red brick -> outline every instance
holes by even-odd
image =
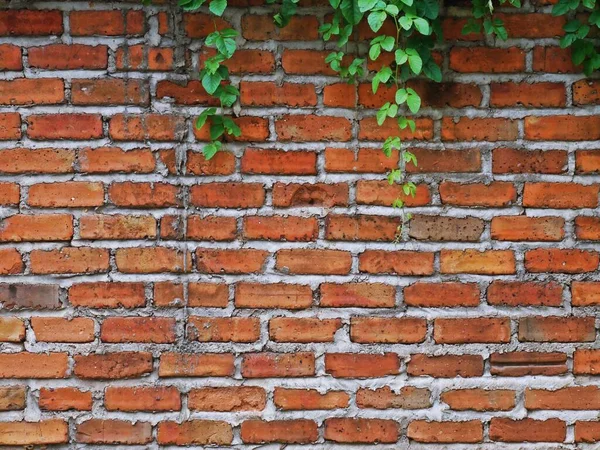
[[[277,342],[294,342],[299,343],[322,342],[333,342],[335,333],[341,328],[342,324],[341,319],[331,319],[303,318],[281,317],[274,317],[269,322],[269,335],[271,340]]]
[[[498,148],[493,150],[493,157],[492,167],[493,173],[503,174],[526,173],[560,174],[565,172],[567,168],[567,152],[562,150],[523,150],[507,148]]]
[[[209,249],[197,248],[196,253],[197,267],[199,272],[204,273],[212,273],[216,274],[223,273],[237,274],[262,272],[268,253],[267,251],[252,249]]]
[[[492,353],[490,357],[490,373],[494,375],[510,377],[519,377],[531,375],[540,375],[547,376],[560,375],[567,372],[567,356],[563,353],[555,353],[532,352],[516,351],[518,352],[498,353]]]
[[[600,139],[600,117],[596,116],[586,116],[560,115],[558,116],[544,116],[542,117],[530,116],[525,117],[525,138],[531,140],[583,141],[590,141]]]
[[[576,160],[576,165],[575,169],[577,173],[596,173],[600,172],[600,152],[597,150],[579,150],[575,152]]]
[[[281,272],[291,274],[318,274],[343,275],[349,273],[352,265],[352,257],[350,253],[346,251],[337,250],[315,249],[283,249],[277,251],[275,269]]]
[[[343,206],[347,205],[349,196],[348,185],[344,183],[328,184],[324,183],[306,184],[294,183],[286,184],[278,182],[274,184],[272,194],[274,207],[322,206],[328,207],[337,206]]]
[[[29,36],[60,35],[63,31],[63,20],[61,11],[53,10],[37,10],[16,9],[12,10],[3,10],[0,14],[0,35],[5,36]]]
[[[86,207],[101,206],[104,202],[104,188],[102,183],[98,183],[77,181],[35,184],[29,187],[28,205],[36,207]]]
[[[266,421],[253,419],[242,422],[241,427],[241,438],[243,442],[252,444],[276,442],[288,444],[301,443],[309,443],[317,441],[319,436],[317,424],[314,421],[305,419]]]
[[[242,21],[242,35],[245,39],[261,41],[274,39],[280,41],[286,41],[290,40],[295,41],[316,40],[318,37],[318,31],[319,23],[316,17],[312,16],[294,16],[286,26],[282,28],[276,27],[272,19],[269,15],[252,15],[248,14],[243,16]]]
[[[63,307],[59,298],[59,289],[58,285],[44,284],[25,284],[3,283],[0,286],[0,303],[4,309],[57,309]],[[12,252],[9,250],[4,256],[9,256]]]
[[[91,419],[77,425],[75,438],[77,442],[91,444],[149,444],[152,440],[152,427],[151,423],[138,421],[133,423],[127,421],[111,419]]]
[[[80,227],[80,237],[83,239],[89,239],[93,240],[102,239],[116,240],[125,239],[144,239],[156,237],[156,222],[154,218],[150,216],[109,215],[108,215],[82,216],[79,221]]]
[[[576,66],[572,61],[571,48],[563,49],[556,47],[548,46],[546,47],[535,47],[533,53],[533,70],[536,72],[559,73],[575,73],[582,72],[581,66]]]
[[[325,238],[329,240],[354,241],[393,241],[396,237],[401,227],[401,220],[397,218],[381,216],[363,215],[352,216],[340,215],[328,215],[326,221],[326,231]]]
[[[0,205],[6,206],[11,205],[18,205],[20,200],[20,188],[18,184],[12,183],[0,183]]]
[[[560,306],[562,303],[562,294],[563,290],[560,284],[553,282],[531,282],[509,281],[493,281],[488,288],[487,293],[487,302],[493,305],[508,306]]]
[[[233,438],[233,433],[231,425],[223,421],[195,420],[189,420],[180,424],[176,422],[166,421],[158,423],[157,442],[162,445],[230,445]]]
[[[116,114],[111,117],[109,124],[109,133],[111,138],[118,141],[140,141],[144,140],[167,141],[182,141],[187,133],[187,128],[184,120],[181,116],[154,114],[140,115]]]
[[[566,437],[566,425],[564,421],[557,419],[537,420],[528,418],[519,420],[515,420],[507,418],[492,418],[490,422],[489,435],[491,440],[503,442],[563,442]]]
[[[438,378],[454,378],[458,376],[465,378],[468,377],[479,377],[483,375],[483,358],[479,355],[452,355],[432,356],[421,354],[413,354],[406,368],[409,376],[430,376]]]
[[[200,240],[230,241],[235,239],[237,232],[237,223],[235,218],[231,217],[222,217],[212,216],[202,217],[193,215],[188,217],[187,224],[186,235],[188,239]],[[163,225],[163,233],[164,231],[164,223]]]
[[[525,267],[527,271],[535,273],[545,272],[558,273],[580,273],[591,272],[597,270],[600,260],[597,252],[574,249],[541,248],[530,250],[525,253]]]
[[[276,387],[274,391],[274,402],[277,408],[284,410],[328,410],[347,407],[349,402],[349,395],[342,391],[329,391],[323,394],[314,389],[289,389]]]
[[[395,295],[396,291],[394,286],[377,283],[355,283],[341,284],[325,283],[320,285],[320,306],[338,308],[349,307],[372,308],[390,308],[395,306]]]
[[[407,434],[408,438],[417,442],[440,443],[477,443],[483,441],[483,424],[478,420],[474,420],[458,422],[445,421],[443,422],[437,422],[421,420],[416,420],[409,423],[407,430]]]
[[[241,173],[258,174],[291,175],[313,175],[317,173],[316,164],[317,160],[317,156],[316,152],[308,151],[285,151],[266,149],[259,149],[247,148],[241,160]]]
[[[491,250],[481,251],[474,249],[468,249],[464,250],[442,250],[440,254],[440,269],[441,273],[455,274],[466,273],[470,273],[484,275],[501,275],[514,274],[516,271],[516,264],[514,252],[510,250]]]
[[[39,405],[40,409],[50,411],[65,411],[70,410],[91,411],[93,402],[92,397],[92,392],[88,391],[82,391],[76,388],[66,387],[62,388],[56,388],[52,389],[48,388],[41,388],[39,395]]]
[[[200,81],[194,80],[190,80],[183,84],[175,81],[167,80],[160,80],[157,84],[157,93],[156,95],[158,99],[168,98],[172,98],[175,104],[186,105],[194,105],[215,106],[219,104],[219,100],[211,96],[204,90]]]
[[[31,324],[37,342],[51,342],[80,343],[93,342],[95,338],[95,323],[93,319],[80,317],[69,319],[57,317],[32,317]]]
[[[600,304],[600,284],[596,282],[573,281],[571,285],[571,304],[574,306],[595,306]]]
[[[404,303],[409,306],[422,307],[477,307],[480,303],[480,293],[478,285],[471,283],[445,282],[441,283],[418,282],[404,288]]]
[[[331,441],[341,443],[356,443],[361,444],[374,443],[394,443],[398,440],[400,433],[399,424],[393,420],[381,419],[341,418],[330,418],[325,420],[325,428],[324,437],[327,441]]]
[[[160,355],[159,374],[160,377],[232,377],[234,370],[234,355],[230,354],[210,354],[188,353],[189,354],[164,352]]]
[[[109,317],[103,321],[101,329],[101,339],[103,342],[116,343],[126,343],[130,342],[149,343],[170,343],[175,342],[176,336],[176,320],[172,318],[162,317]]]
[[[431,201],[431,194],[429,188],[426,184],[417,184],[415,196],[407,195],[403,192],[403,188],[401,184],[396,184],[390,185],[387,181],[371,180],[358,180],[356,188],[356,202],[359,204],[384,206],[391,207],[396,198],[402,200],[407,207],[428,205]]]
[[[30,262],[31,272],[35,274],[73,274],[77,273],[88,274],[107,272],[109,269],[109,254],[108,250],[99,248],[73,247],[64,247],[64,248],[53,250],[33,250],[30,254]]]
[[[347,118],[340,117],[309,115],[286,115],[275,121],[275,128],[280,141],[308,142],[325,141],[349,141],[351,138],[351,124]]]
[[[231,27],[231,25],[223,19],[208,14],[198,13],[185,13],[183,17],[183,22],[186,34],[189,38],[204,38],[216,30],[221,31],[227,28]]]
[[[225,151],[219,151],[214,157],[207,161],[202,153],[189,151],[187,155],[187,164],[186,169],[188,173],[196,175],[229,175],[235,172],[236,159],[232,153]]]
[[[195,206],[209,208],[256,208],[262,206],[265,200],[265,191],[262,184],[256,183],[227,182],[229,183],[206,183],[190,187],[190,201]]]
[[[145,298],[144,285],[140,283],[98,282],[75,284],[69,290],[68,294],[69,302],[76,307],[105,308],[131,308],[140,307],[145,305]]]
[[[180,206],[181,202],[179,198],[179,190],[178,186],[165,183],[146,183],[123,182],[111,184],[108,191],[110,201],[117,206],[139,208],[162,208],[172,206]]]
[[[559,217],[538,217],[516,216],[497,216],[492,219],[491,226],[491,235],[492,239],[514,241],[561,241],[564,237],[564,219]]]
[[[411,173],[443,173],[450,172],[454,173],[469,172],[479,172],[481,169],[481,155],[479,149],[462,149],[458,150],[448,149],[443,150],[417,149],[411,149],[411,152],[416,156],[418,163],[417,167],[410,163],[407,164],[405,170]]]
[[[54,44],[41,47],[33,47],[28,49],[28,59],[30,67],[52,70],[106,69],[108,64],[108,47],[104,45],[90,46],[79,44]]]
[[[441,344],[493,343],[506,343],[510,342],[511,332],[510,320],[507,318],[489,318],[465,318],[451,319],[437,318],[434,322],[434,339],[436,343]]]
[[[191,254],[185,251],[164,247],[148,247],[146,248],[126,248],[117,250],[115,256],[116,265],[119,270],[124,273],[161,273],[165,272],[182,273],[191,270]]]
[[[49,419],[36,422],[15,421],[9,422],[0,422],[0,445],[26,446],[56,444],[66,444],[69,440],[69,436],[68,423],[61,419]]]
[[[24,265],[22,260],[22,256],[16,249],[10,248],[0,249],[0,275],[8,275],[22,273],[24,269]]]
[[[32,105],[55,104],[64,102],[64,84],[62,80],[58,79],[27,79],[21,78],[7,81],[0,81],[0,104],[5,105]]]
[[[513,73],[525,71],[525,51],[517,47],[501,48],[467,47],[455,47],[450,51],[449,60],[449,69],[463,73],[479,72],[486,73]]]
[[[501,118],[460,118],[458,121],[451,117],[443,117],[442,124],[441,137],[443,141],[509,141],[516,140],[518,135],[518,123],[513,120]]]
[[[0,44],[0,70],[13,71],[11,70],[19,71],[22,69],[21,52],[21,47],[13,45],[7,44]]]
[[[128,11],[124,16],[122,11],[116,10],[108,11],[72,11],[69,16],[71,34],[74,36],[90,36],[94,35],[107,36],[116,36],[126,34],[141,35],[144,31],[144,11]]]
[[[388,119],[381,125],[378,124],[375,117],[367,117],[360,120],[359,127],[359,140],[385,141],[389,137],[399,136],[404,140],[431,140],[433,137],[433,121],[429,118],[414,118],[416,128],[414,133],[408,127],[404,130],[399,130],[398,125],[396,120]]]
[[[373,173],[385,173],[394,168],[398,167],[399,156],[396,150],[391,157],[386,157],[380,150],[372,149],[359,149],[356,153],[353,149],[335,148],[325,148],[325,170],[329,172]]]
[[[103,380],[114,379],[137,378],[151,373],[153,369],[153,359],[151,353],[143,352],[118,352],[114,353],[77,355],[74,358],[75,362],[74,373],[78,378],[87,379],[98,379]]]
[[[584,79],[578,81],[573,84],[573,103],[577,105],[583,105],[596,104],[600,103],[600,83],[596,80],[588,80]]]
[[[385,273],[401,275],[420,276],[433,274],[434,270],[434,254],[430,252],[402,251],[367,250],[359,255],[359,271],[364,273],[379,274]]]
[[[356,398],[356,403],[359,408],[363,408],[386,409],[390,408],[413,409],[419,409],[431,407],[431,392],[425,388],[418,388],[411,386],[406,386],[394,391],[388,386],[373,390],[362,388],[357,391]]]
[[[149,105],[149,88],[147,83],[141,80],[129,79],[90,79],[88,80],[73,80],[71,87],[71,103],[80,105]]]
[[[310,377],[315,375],[315,357],[313,353],[305,352],[297,352],[293,353],[247,353],[243,356],[241,369],[242,377],[247,378],[259,378]]]
[[[490,107],[516,107],[520,106],[529,107],[564,107],[566,103],[566,96],[565,85],[561,83],[542,82],[538,83],[516,83],[507,82],[503,83],[492,83],[490,87],[491,88]]]
[[[583,185],[575,183],[560,183],[539,182],[535,183],[525,183],[523,194],[523,206],[537,208],[557,208],[561,209],[578,208],[595,208],[598,204],[598,194],[600,189],[600,185]]]
[[[314,85],[310,84],[290,83],[283,83],[279,85],[273,82],[252,82],[242,81],[240,84],[240,104],[246,106],[278,106],[301,107],[316,106],[317,102],[317,98]]]
[[[325,371],[332,376],[338,378],[377,378],[392,375],[396,375],[399,373],[400,359],[396,353],[371,354],[335,353],[325,353]]]
[[[596,421],[581,421],[579,420],[575,422],[575,442],[580,442],[591,443],[600,441],[600,422]]]
[[[316,240],[318,233],[318,223],[317,219],[313,217],[307,218],[290,216],[286,217],[276,216],[246,216],[243,220],[243,235],[245,239],[291,241],[311,241]]]
[[[177,411],[181,409],[181,399],[179,391],[176,387],[169,386],[147,387],[122,387],[110,386],[105,389],[104,400],[105,408],[110,411],[123,411],[127,412],[138,411],[147,411],[151,412],[162,411]]]
[[[260,411],[264,409],[266,405],[267,397],[265,390],[261,387],[245,386],[233,387],[215,387],[193,388],[188,395],[188,406],[191,410],[204,411],[230,412],[245,411]]]
[[[64,214],[24,215],[19,214],[7,217],[1,222],[0,241],[5,242],[44,241],[69,241],[73,235],[73,216]]]
[[[12,140],[21,138],[21,116],[17,113],[0,113],[0,140]]]
[[[466,411],[471,410],[484,412],[491,411],[507,411],[515,408],[515,400],[516,392],[511,390],[506,390],[496,389],[492,390],[476,389],[459,389],[442,392],[440,396],[440,400],[449,405],[451,410]]]
[[[425,319],[404,317],[400,318],[372,317],[352,317],[350,327],[350,338],[353,342],[362,343],[383,343],[406,344],[424,342],[427,332],[427,323]]]
[[[202,342],[256,342],[260,337],[260,322],[258,318],[248,317],[204,317],[192,316],[188,319],[187,326],[187,339]]]
[[[247,283],[237,283],[235,293],[235,306],[238,308],[267,308],[290,309],[302,309],[310,307],[313,302],[313,294],[310,286],[304,285],[295,285],[279,283],[273,284]]]
[[[356,88],[353,84],[345,83],[337,83],[324,86],[323,91],[323,105],[331,107],[354,108],[356,104]]]
[[[594,322],[594,317],[558,317],[536,316],[534,317],[527,317],[519,319],[519,341],[526,342],[594,342],[596,334]]]
[[[276,67],[275,54],[269,51],[254,49],[238,49],[232,57],[223,63],[228,68],[231,73],[238,74],[243,74],[247,73],[256,74],[270,74],[274,72]],[[215,54],[214,49],[204,49],[199,56],[199,63],[202,68],[204,61]]]
[[[5,173],[17,174],[26,173],[66,173],[73,172],[73,166],[76,154],[74,150],[49,148],[43,149],[35,149],[15,148],[13,149],[4,149],[0,150],[0,172]]]
[[[485,224],[483,220],[473,217],[468,217],[462,218],[452,217],[421,215],[412,216],[409,223],[409,236],[414,239],[428,241],[454,241],[475,242],[479,241],[484,230]]]
[[[156,165],[153,154],[150,149],[142,149],[126,150],[116,147],[101,147],[99,148],[86,148],[80,151],[78,160],[81,172],[94,173],[112,173],[116,172],[135,173],[149,173],[154,171]]]
[[[525,390],[525,407],[529,410],[597,410],[600,406],[600,392],[598,386],[582,386],[578,387],[567,387],[556,390],[533,389],[529,388]]]
[[[68,365],[70,360],[66,353],[38,353],[20,352],[18,353],[4,353],[0,354],[0,378],[9,378],[20,379],[24,378],[43,379],[51,379],[66,378],[69,371]]]
[[[84,140],[101,138],[103,136],[102,123],[102,119],[100,115],[92,114],[57,114],[53,115],[34,115],[28,117],[28,128],[27,133],[29,137],[35,140],[56,140],[54,139]]]

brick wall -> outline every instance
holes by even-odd
[[[86,446],[96,444],[187,445],[249,448],[263,442],[307,444],[307,449],[394,442],[389,448],[447,448],[523,448],[521,442],[542,442],[526,448],[548,449],[548,442],[565,443],[564,448],[597,448],[579,443],[600,441],[600,392],[596,308],[600,303],[599,260],[600,82],[584,80],[556,41],[565,19],[552,17],[544,3],[503,14],[511,40],[496,45],[480,36],[460,36],[466,10],[451,7],[443,25],[450,42],[438,52],[446,72],[444,84],[412,83],[426,102],[410,145],[420,165],[406,167],[418,187],[416,197],[405,199],[414,217],[398,239],[399,212],[389,207],[401,190],[384,182],[385,172],[398,165],[398,154],[385,159],[379,147],[394,125],[376,127],[373,111],[393,94],[384,88],[374,96],[367,82],[356,87],[340,83],[324,63],[326,53],[316,31],[329,10],[316,4],[302,10],[287,29],[276,30],[265,7],[237,8],[216,22],[202,14],[186,14],[165,3],[146,9],[124,2],[9,2],[0,19],[0,445],[56,444]],[[201,38],[227,21],[241,32],[243,48],[228,65],[241,89],[241,137],[207,163],[200,152],[208,133],[192,129],[194,118],[210,101],[192,74],[207,54]]]

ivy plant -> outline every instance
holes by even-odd
[[[328,0],[332,9],[331,21],[322,25],[318,31],[325,42],[334,41],[337,49],[327,56],[326,61],[341,78],[352,84],[370,76],[373,94],[383,85],[394,88],[393,101],[386,102],[376,113],[376,121],[380,126],[387,121],[395,121],[397,133],[387,138],[382,147],[383,154],[390,156],[397,150],[400,155],[401,166],[391,171],[387,178],[390,184],[401,184],[404,196],[415,196],[416,184],[405,180],[403,168],[407,164],[417,165],[417,157],[402,145],[402,134],[410,129],[414,134],[416,127],[413,116],[419,113],[422,102],[418,93],[408,83],[412,78],[423,77],[439,83],[442,79],[442,72],[432,53],[434,46],[442,40],[439,0]],[[239,136],[242,132],[230,117],[223,115],[224,109],[232,107],[239,97],[239,90],[230,84],[228,69],[224,63],[235,54],[237,32],[231,28],[212,33],[206,37],[205,45],[215,49],[215,55],[205,59],[200,75],[201,82],[207,93],[219,100],[220,108],[210,107],[201,113],[194,124],[198,128],[210,126],[210,142],[202,149],[206,159],[211,159],[222,147],[226,136]],[[574,64],[581,65],[587,75],[600,68],[600,55],[596,42],[591,37],[594,29],[600,28],[600,9],[595,0],[559,0],[552,8],[552,15],[567,15],[570,19],[564,27],[565,34],[560,41],[561,48],[571,47]],[[502,40],[510,38],[501,19],[496,16],[492,0],[472,0],[472,14],[463,29],[463,34],[484,32]],[[374,37],[369,42],[368,55],[349,55],[346,50],[348,44],[355,36],[358,26],[365,20]],[[227,8],[227,0],[177,0],[184,11],[194,11],[207,6],[209,13],[221,17]],[[271,4],[277,4],[273,20],[278,27],[285,27],[297,11],[298,0],[266,0]],[[498,0],[500,6],[521,7],[520,0]],[[365,74],[366,58],[374,62],[378,70],[370,74]],[[400,197],[393,202],[394,207],[403,208],[405,202]],[[403,222],[411,217],[403,214]],[[142,0],[148,4],[152,0]]]

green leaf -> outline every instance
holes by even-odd
[[[391,16],[396,16],[398,15],[400,10],[399,9],[398,7],[392,4],[390,4],[385,7],[385,12]]]
[[[572,33],[576,32],[580,27],[582,23],[578,20],[572,20],[570,21],[564,25],[563,29],[567,32]]]
[[[360,10],[358,4],[358,0],[342,0],[340,5],[340,9],[344,18],[345,18],[347,22],[353,25],[357,25],[362,18],[363,14]]]
[[[395,53],[395,60],[396,64],[401,65],[406,63],[408,59],[408,56],[405,51],[401,49],[397,49]]]
[[[223,106],[228,107],[232,106],[235,102],[240,94],[238,89],[234,86],[229,85],[225,85],[220,87],[220,93],[217,89],[218,96]]]
[[[214,141],[218,139],[224,132],[225,131],[224,127],[222,123],[217,123],[213,118],[213,122],[210,128],[210,139]],[[215,118],[216,119],[217,115]]]
[[[552,15],[554,16],[558,16],[566,14],[570,9],[569,2],[566,0],[560,0],[558,3],[553,6],[552,11]]]
[[[429,24],[425,19],[421,18],[415,18],[413,22],[414,27],[423,35],[428,35],[432,32],[431,31]]]
[[[398,110],[398,106],[395,104],[391,104],[387,112],[387,116],[391,118],[394,118],[397,114]]]
[[[202,85],[206,91],[210,95],[214,94],[223,79],[220,73],[218,72],[213,74],[209,73],[205,73],[202,79]]]
[[[205,124],[209,116],[216,114],[216,108],[212,107],[214,108],[209,108],[203,111],[197,118],[195,124],[195,128],[197,129],[201,129]]]
[[[399,198],[398,198],[394,200],[392,204],[392,207],[396,209],[400,209],[404,207],[404,201]]]
[[[562,37],[559,42],[560,42],[560,47],[562,48],[566,48],[572,45],[573,43],[577,38],[575,34],[573,33],[569,33]]]
[[[422,61],[421,57],[417,52],[416,54],[408,56],[408,62],[411,69],[414,73],[418,75],[421,72],[422,68]]]
[[[210,160],[221,148],[223,144],[219,141],[215,141],[203,147],[202,151],[204,156],[206,160]]]
[[[423,72],[425,76],[432,80],[436,82],[442,82],[442,73],[440,67],[432,60],[434,59],[430,59],[423,65]]]
[[[375,60],[380,56],[381,52],[381,45],[379,44],[374,44],[376,45],[372,45],[369,50],[369,56],[371,60]]]
[[[217,50],[227,58],[231,58],[236,50],[236,43],[234,39],[228,38],[219,38],[216,42],[216,46]]]
[[[384,122],[387,117],[389,108],[390,108],[390,103],[386,102],[378,111],[376,114],[376,120],[378,125],[381,126]]]
[[[209,9],[212,13],[218,16],[221,16],[225,10],[227,6],[227,0],[211,0],[210,4]]]
[[[239,127],[231,118],[227,117],[223,117],[223,126],[228,135],[233,135],[237,137],[241,136],[241,130]]]
[[[409,120],[411,119],[407,120],[407,123],[409,127],[413,133],[416,131],[416,125],[414,120]]]
[[[420,9],[420,14],[430,19],[434,19],[438,17],[439,13],[439,4],[437,0],[420,0],[418,4],[418,8]]]
[[[358,0],[358,5],[359,9],[361,12],[365,12],[371,10],[375,6],[378,1],[379,0]]]
[[[367,20],[370,27],[373,32],[377,32],[383,25],[387,16],[385,12],[381,11],[373,11],[368,15]]]
[[[399,21],[398,21],[401,27],[406,30],[410,30],[413,24],[413,20],[405,15],[400,18]]]
[[[387,36],[382,40],[381,45],[381,46],[384,50],[388,51],[392,51],[395,45],[395,39],[391,36]]]
[[[419,95],[412,89],[408,87],[407,92],[408,92],[407,105],[412,113],[414,114],[418,112],[420,108],[421,104],[421,99]]]
[[[403,104],[407,100],[408,96],[408,93],[406,89],[402,88],[396,91],[395,98],[395,102],[399,105]]]

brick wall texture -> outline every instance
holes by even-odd
[[[56,445],[60,448],[84,448],[106,444],[152,448],[177,446],[254,448],[261,444],[309,448],[353,448],[476,449],[596,449],[600,438],[600,348],[598,334],[599,279],[600,81],[585,79],[557,44],[565,19],[552,16],[544,2],[502,12],[511,40],[497,43],[482,36],[461,36],[466,9],[447,7],[443,24],[448,40],[436,54],[445,71],[445,83],[410,82],[425,98],[415,134],[406,143],[418,158],[418,167],[408,165],[409,179],[418,185],[416,197],[404,199],[414,217],[398,236],[400,213],[389,206],[402,190],[384,180],[386,172],[399,165],[398,155],[383,156],[380,143],[395,129],[392,123],[376,127],[374,110],[393,96],[391,87],[372,95],[367,79],[355,86],[341,83],[323,61],[329,51],[316,32],[331,10],[322,3],[304,3],[288,28],[277,30],[261,0],[237,0],[224,19],[214,20],[204,13],[185,14],[168,1],[144,9],[138,2],[3,2],[0,18],[0,446]],[[228,24],[239,30],[241,49],[228,64],[242,97],[234,109],[243,134],[209,162],[201,154],[207,132],[194,130],[194,117],[211,103],[194,74],[211,50],[202,46],[205,35]],[[358,51],[365,53],[369,30],[360,28]]]

